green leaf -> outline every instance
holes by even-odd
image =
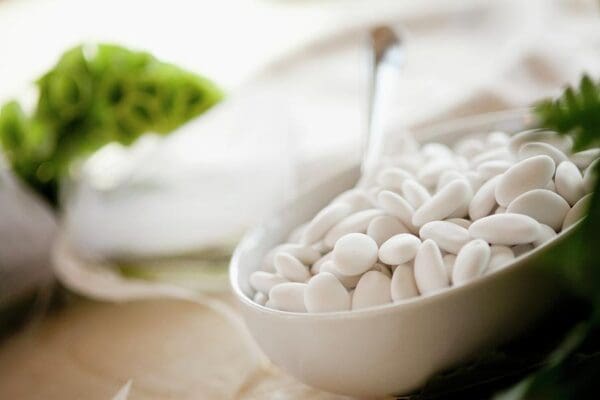
[[[593,311],[591,317],[577,324],[558,347],[548,357],[546,366],[495,398],[499,400],[546,399],[571,399],[590,398],[592,393],[600,394],[600,178],[595,185],[586,219],[567,246],[563,246],[555,256],[559,263],[558,271],[570,285],[574,293],[587,300]],[[541,128],[556,130],[559,134],[570,135],[573,139],[577,150],[600,146],[600,84],[594,81],[588,76],[584,74],[577,88],[568,87],[558,99],[548,99],[538,102],[534,108]],[[596,176],[600,176],[600,162],[596,167]]]
[[[27,115],[16,102],[9,102],[0,109],[0,142],[14,170],[22,179],[56,205],[60,181],[68,172],[73,162],[85,157],[103,145],[114,141],[124,144],[130,144],[143,133],[152,132],[167,134],[190,119],[201,114],[221,100],[224,95],[217,86],[207,79],[170,64],[159,61],[149,53],[134,51],[112,44],[77,46],[65,52],[54,67],[37,80],[40,95],[34,113]]]
[[[577,88],[568,87],[558,99],[546,99],[535,104],[534,108],[540,122],[541,127],[558,131],[559,133],[573,135],[576,151],[591,147],[600,146],[600,84],[594,81],[588,76],[584,74]]]

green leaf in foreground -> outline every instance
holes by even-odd
[[[29,115],[15,101],[5,104],[0,110],[0,140],[6,157],[16,173],[32,187],[56,205],[59,182],[69,169],[73,162],[88,155],[103,145],[113,141],[128,145],[145,132],[152,132],[166,134],[192,118],[204,112],[222,99],[222,92],[211,81],[170,64],[159,61],[149,53],[132,51],[116,45],[101,44],[95,45],[78,46],[64,53],[56,65],[38,80],[39,98],[35,110]]]
[[[586,219],[567,247],[563,248],[557,257],[560,267],[559,272],[576,294],[586,301],[592,308],[591,316],[574,326],[558,348],[549,355],[544,366],[512,388],[497,396],[497,400],[543,399],[576,399],[593,398],[600,393],[600,179],[597,179]],[[600,146],[600,83],[596,82],[584,74],[577,88],[568,87],[558,99],[544,100],[535,105],[535,112],[538,118],[540,127],[555,130],[560,134],[573,136],[576,151]],[[597,163],[595,173],[600,177],[600,163]]]
[[[567,87],[561,96],[555,99],[548,99],[541,101],[535,105],[535,111],[541,127],[551,129],[563,134],[568,134],[573,136],[576,150],[600,146],[600,83],[593,81],[589,76],[583,75],[578,87]]]

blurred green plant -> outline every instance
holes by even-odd
[[[586,148],[600,146],[600,82],[596,82],[585,74],[581,79],[578,87],[567,87],[561,96],[555,99],[546,99],[537,103],[534,107],[542,127],[552,129],[562,134],[567,134],[573,137],[576,150],[582,150]]]
[[[207,79],[170,64],[159,61],[149,53],[134,51],[112,44],[79,45],[65,52],[55,66],[37,81],[39,95],[36,107],[31,114],[26,113],[17,101],[10,101],[0,108],[0,140],[5,156],[17,175],[56,207],[60,181],[73,164],[109,142],[130,143],[145,132],[168,133],[190,119],[204,112],[222,99],[223,93],[216,85]]]
[[[556,265],[560,265],[560,273],[578,297],[591,306],[591,311],[587,318],[576,324],[566,336],[561,345],[549,355],[543,367],[512,388],[497,396],[497,400],[543,399],[581,399],[594,398],[600,394],[600,179],[596,179],[587,217],[569,244],[557,256]],[[542,100],[533,107],[538,118],[540,127],[554,130],[564,135],[569,135],[573,138],[575,150],[582,150],[600,146],[600,82],[595,82],[585,74],[577,87],[567,87],[561,96],[555,99]],[[596,163],[595,175],[600,177],[600,163]]]

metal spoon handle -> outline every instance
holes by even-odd
[[[368,125],[361,168],[361,171],[364,177],[377,163],[377,158],[382,154],[383,138],[383,118],[389,108],[391,94],[395,86],[394,82],[399,76],[398,72],[404,63],[405,55],[400,36],[388,26],[379,26],[370,31],[372,68],[369,94]]]

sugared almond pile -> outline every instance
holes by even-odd
[[[600,148],[572,154],[571,139],[549,131],[533,130],[510,136],[501,132],[470,136],[456,144],[453,149],[438,143],[405,146],[402,154],[383,158],[377,170],[362,179],[357,187],[341,194],[309,221],[295,230],[287,243],[275,247],[265,258],[262,270],[253,273],[250,278],[256,304],[283,311],[318,313],[361,309],[433,293],[464,284],[509,265],[515,258],[541,245],[584,217],[595,177],[591,172],[600,155]]]

